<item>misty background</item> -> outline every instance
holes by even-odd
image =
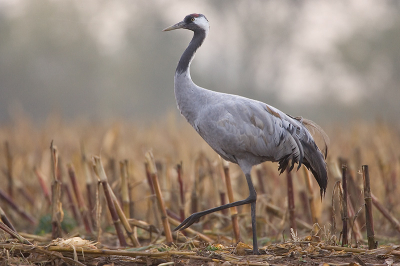
[[[36,0],[0,0],[0,123],[6,123],[14,118],[15,113],[22,112],[39,123],[55,112],[67,119],[107,119],[120,118],[132,121],[152,121],[161,119],[171,112],[178,114],[173,91],[173,76],[178,61],[193,34],[186,30],[162,32],[164,28],[180,21],[189,13],[203,13],[210,22],[210,34],[198,52],[191,68],[192,78],[199,86],[218,91],[236,94],[261,100],[295,116],[301,115],[322,124],[329,122],[381,119],[398,123],[400,112],[400,2],[360,0],[344,1],[270,1],[201,0],[196,1],[172,0],[137,1],[133,0]]]

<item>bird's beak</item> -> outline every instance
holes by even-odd
[[[184,28],[185,24],[185,23],[186,22],[182,21],[178,23],[175,23],[177,24],[171,26],[164,29],[163,31],[169,31],[177,29]]]

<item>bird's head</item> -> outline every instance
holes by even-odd
[[[207,19],[204,15],[195,13],[193,14],[187,15],[184,19],[184,20],[163,30],[164,31],[169,31],[177,29],[186,29],[190,30],[195,31],[201,30],[206,32],[206,34],[209,30],[209,23]]]

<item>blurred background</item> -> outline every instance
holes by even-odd
[[[16,113],[23,113],[36,122],[41,122],[53,112],[68,120],[82,118],[98,120],[120,118],[132,121],[152,121],[162,119],[167,111],[179,115],[173,94],[173,78],[176,65],[193,34],[184,30],[165,33],[162,29],[182,20],[186,14],[203,13],[211,23],[210,34],[192,64],[192,77],[196,84],[209,89],[241,95],[266,102],[292,115],[301,115],[322,124],[329,122],[348,122],[354,120],[371,120],[398,121],[400,92],[400,5],[398,1],[375,1],[363,0],[341,1],[212,1],[154,0],[150,1],[44,0],[0,0],[0,123],[8,123]]]

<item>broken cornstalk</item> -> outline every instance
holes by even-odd
[[[91,171],[91,165],[86,156],[85,149],[83,143],[81,143],[81,161],[85,177],[86,185],[86,193],[88,205],[88,215],[92,229],[92,230],[99,229],[100,225],[96,223],[98,222],[97,221],[95,213],[94,215],[96,206],[95,207],[97,193],[98,189],[98,185]]]
[[[15,232],[16,232],[16,230],[13,225],[8,218],[6,214],[0,206],[0,217],[2,222],[6,225],[12,230]]]
[[[216,242],[207,236],[191,228],[184,228],[183,231],[192,235],[195,235],[202,240],[206,242],[211,244]],[[176,227],[180,225],[180,221],[175,219],[171,217],[168,217],[168,219],[171,224]]]
[[[347,182],[346,175],[347,167],[348,166],[344,165],[342,167],[342,178],[343,198],[343,206],[342,219],[343,223],[342,236],[342,247],[346,245],[348,245],[348,218],[347,199]]]
[[[151,195],[155,195],[154,187],[153,182],[151,175],[151,172],[149,163],[146,160],[145,165],[146,176],[150,189]],[[155,197],[151,196],[150,198],[151,202],[151,207],[153,211],[154,214],[155,224],[159,224],[159,220],[158,213],[156,209],[156,201]]]
[[[257,165],[256,168],[256,173],[258,184],[258,188],[259,192],[261,195],[265,194],[264,182],[265,176],[263,174],[263,170],[261,166],[262,165]]]
[[[365,204],[366,220],[367,236],[368,242],[368,246],[369,250],[377,248],[376,245],[374,235],[373,217],[372,212],[372,202],[370,184],[368,165],[363,165],[362,168],[364,188],[364,196]]]
[[[129,184],[128,171],[128,160],[122,160],[124,161],[120,161],[120,166],[121,188],[122,208],[122,209],[124,213],[127,218],[130,218],[130,206],[129,191],[129,187],[128,182]]]
[[[91,234],[93,231],[92,225],[90,220],[88,211],[86,206],[84,202],[82,193],[79,187],[77,182],[74,168],[71,163],[67,165],[67,166],[70,179],[76,199],[78,203],[78,207],[86,230],[86,232]]]
[[[137,238],[137,234],[136,227],[133,228],[136,230],[133,230],[124,212],[119,203],[117,198],[112,190],[112,189],[108,183],[110,194],[114,203],[117,213],[120,219],[122,224],[125,229],[126,233],[130,239],[134,247],[138,247],[141,245],[140,244]]]
[[[172,243],[173,241],[172,235],[169,223],[165,205],[164,200],[162,196],[161,189],[158,181],[156,165],[155,164],[153,155],[151,151],[148,151],[145,156],[152,182],[154,191],[156,195],[159,208],[160,209],[161,217],[163,225],[167,243]]]
[[[63,213],[61,199],[61,181],[58,180],[58,176],[57,172],[58,168],[58,157],[57,148],[53,144],[53,140],[50,147],[51,155],[51,163],[52,175],[53,179],[51,188],[52,188],[52,226],[52,238],[55,239],[62,237],[62,232],[61,223],[63,219]]]
[[[80,225],[82,225],[82,218],[76,203],[73,198],[71,190],[70,185],[63,180],[64,176],[65,176],[64,169],[62,166],[62,161],[60,157],[58,159],[57,178],[62,185],[61,184],[62,190],[62,196],[66,195],[67,199],[67,203],[65,207],[69,207],[72,214],[75,220]]]
[[[179,187],[180,195],[180,202],[179,207],[180,221],[182,222],[185,218],[184,208],[185,204],[185,200],[183,188],[182,171],[182,163],[178,164],[177,165],[177,169],[176,167],[178,178]]]
[[[0,222],[0,229],[1,229],[9,234],[13,237],[17,238],[22,244],[26,244],[31,245],[33,244],[31,243],[23,237],[18,234],[15,230],[13,230],[7,226],[7,225],[2,222]]]
[[[37,177],[41,188],[45,198],[48,203],[49,207],[51,204],[51,198],[48,187],[47,186],[42,174],[35,166],[34,171]]]
[[[268,202],[266,204],[266,210],[268,213],[273,215],[281,219],[284,219],[285,213],[286,212],[279,207]],[[297,225],[300,228],[308,230],[313,230],[313,226],[306,222],[300,219],[296,218],[295,217],[295,221]]]
[[[30,224],[35,225],[36,223],[36,222],[35,218],[19,207],[8,195],[0,189],[0,199],[4,200],[7,204],[11,206],[14,211],[15,211],[21,216],[29,222]]]
[[[106,175],[104,169],[103,165],[100,158],[101,157],[93,156],[93,161],[94,163],[93,168],[95,172],[98,177],[99,181],[102,185],[104,193],[107,203],[116,231],[119,241],[121,246],[125,247],[127,244],[121,228],[121,221],[118,216],[114,202],[112,198]]]
[[[393,228],[400,232],[400,223],[394,216],[390,214],[389,210],[385,207],[384,206],[373,193],[371,193],[371,197],[373,205],[378,209],[387,220],[392,224]]]

